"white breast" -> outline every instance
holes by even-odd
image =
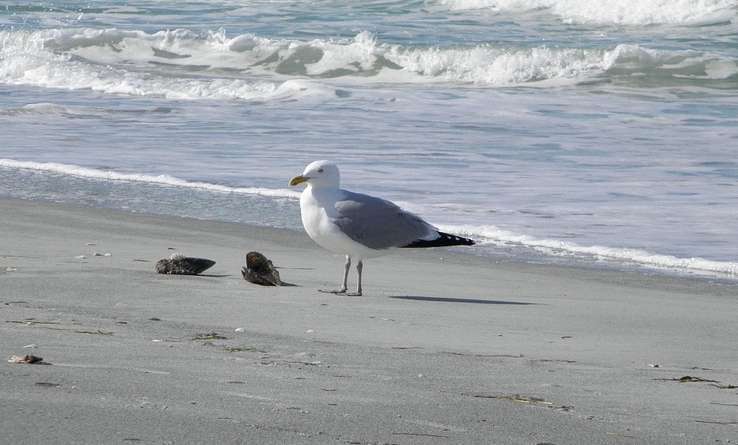
[[[366,258],[381,255],[382,252],[364,246],[354,241],[342,232],[337,225],[332,222],[336,215],[335,203],[340,197],[340,190],[314,192],[312,187],[307,187],[301,195],[300,203],[302,223],[308,235],[319,245],[325,249],[340,254],[349,255],[356,259]]]

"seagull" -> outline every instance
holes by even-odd
[[[289,185],[294,186],[307,184],[300,197],[301,219],[307,234],[320,246],[332,252],[346,256],[342,286],[337,290],[319,290],[323,292],[355,296],[362,296],[362,273],[364,260],[384,254],[393,248],[419,248],[476,244],[473,240],[442,232],[419,217],[384,199],[340,189],[340,173],[336,164],[322,160],[310,163],[302,174],[291,179]],[[347,293],[347,281],[352,261],[355,261],[358,278],[356,293]]]

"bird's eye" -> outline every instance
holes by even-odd
[[[323,171],[323,168],[322,168],[318,169],[319,174],[320,173],[323,173],[324,169]]]

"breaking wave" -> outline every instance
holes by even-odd
[[[104,93],[162,97],[169,99],[207,99],[263,101],[295,98],[326,93],[327,88],[301,79],[291,79],[281,82],[220,76],[197,75],[199,66],[175,76],[162,69],[139,69],[130,66],[139,45],[161,39],[161,43],[177,41],[178,32],[149,34],[139,31],[99,30],[84,29],[80,30],[54,30],[30,32],[22,31],[0,31],[0,83],[79,90],[87,89]],[[166,51],[157,53],[153,45],[145,51],[153,55],[148,60],[150,67],[156,68],[157,59],[167,60]],[[127,48],[125,54],[116,44]]]
[[[325,79],[342,78],[355,82],[410,83],[442,82],[471,84],[484,87],[573,83],[585,80],[631,80],[640,84],[649,79],[686,82],[723,80],[737,78],[738,66],[735,60],[696,51],[662,51],[635,45],[618,45],[610,49],[585,49],[542,46],[527,48],[483,44],[470,47],[417,47],[380,43],[371,33],[363,32],[350,39],[305,41],[269,39],[249,34],[227,37],[224,31],[200,34],[187,30],[162,31],[154,33],[133,30],[81,29],[0,32],[0,83],[71,89],[87,89],[115,94],[163,97],[170,99],[205,99],[267,101],[313,97],[335,97],[340,92],[326,84]]]
[[[526,12],[540,10],[549,12],[570,23],[630,25],[653,25],[662,24],[698,26],[736,21],[738,9],[734,0],[561,0],[439,0],[438,4],[453,10],[489,9],[499,12]]]

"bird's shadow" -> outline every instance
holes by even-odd
[[[501,305],[537,305],[537,303],[524,302],[497,300],[474,299],[466,298],[434,297],[426,296],[407,295],[403,296],[391,296],[388,298],[407,300],[435,302],[455,303],[478,304]]]

